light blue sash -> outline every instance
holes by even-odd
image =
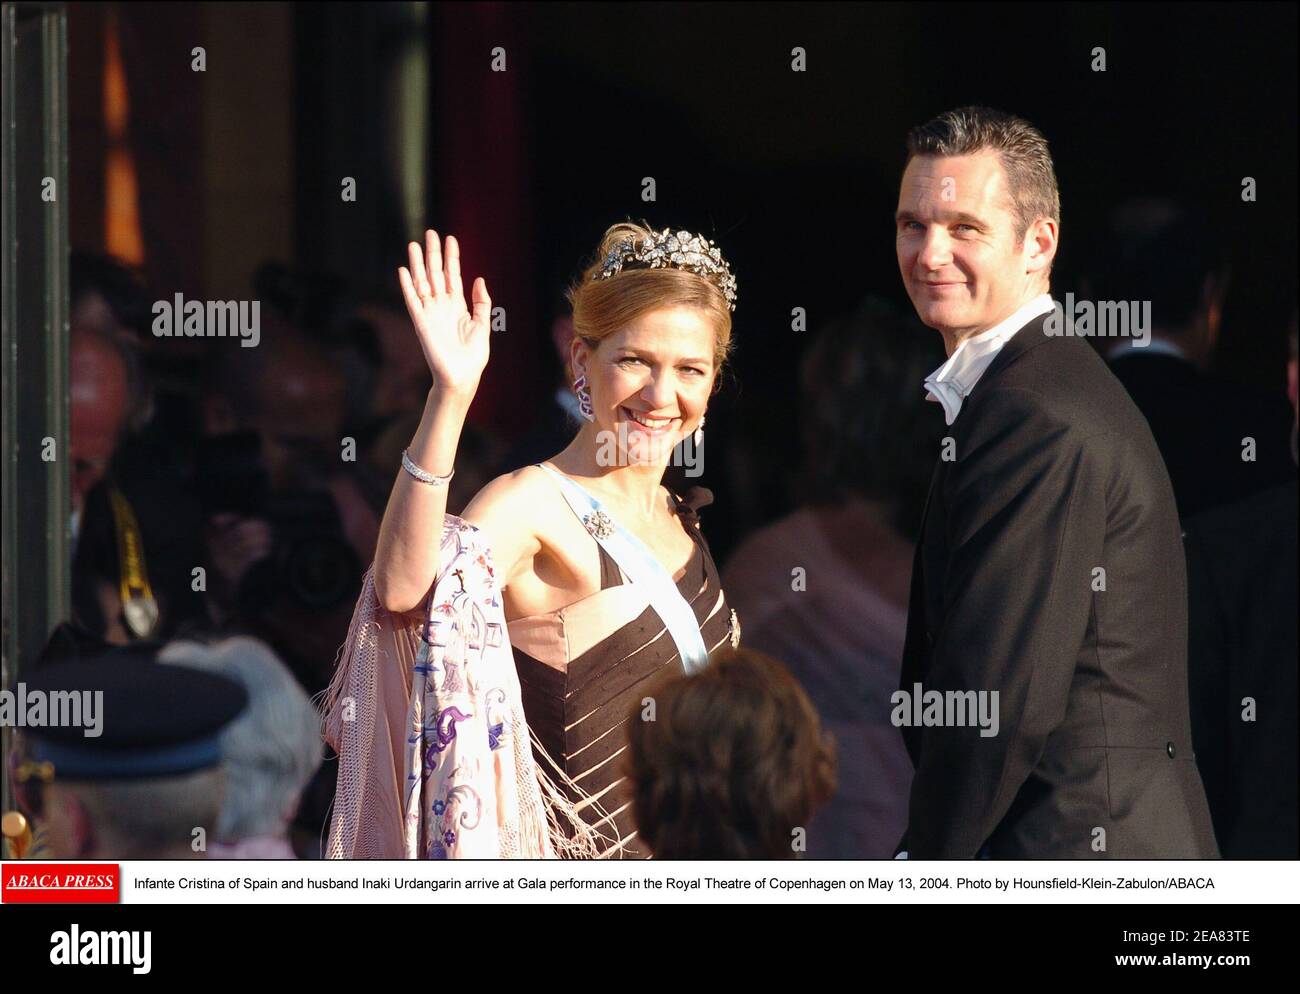
[[[708,656],[694,611],[684,598],[669,574],[640,540],[610,518],[599,502],[575,481],[544,464],[538,464],[556,479],[568,504],[602,548],[606,550],[633,583],[645,589],[650,604],[663,621],[676,646],[686,672],[694,672],[707,664]],[[598,526],[608,521],[607,528]]]

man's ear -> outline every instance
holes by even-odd
[[[1059,227],[1057,222],[1048,218],[1040,217],[1031,224],[1025,233],[1026,273],[1046,276],[1050,269],[1057,250]]]

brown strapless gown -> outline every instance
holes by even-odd
[[[601,590],[557,611],[520,618],[508,623],[528,723],[552,759],[603,810],[582,806],[582,817],[612,841],[602,858],[648,858],[651,854],[637,840],[631,809],[631,789],[622,767],[626,745],[625,723],[639,708],[649,685],[666,672],[684,673],[676,646],[658,615],[601,546]],[[704,643],[710,652],[729,641],[739,644],[739,626],[723,595],[717,570],[699,527],[697,511],[713,501],[710,490],[693,486],[682,499],[673,494],[676,509],[697,547],[677,585],[680,592],[694,609]],[[543,769],[552,770],[543,758],[536,757]]]

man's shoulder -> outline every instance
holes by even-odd
[[[1228,552],[1245,544],[1256,544],[1269,548],[1277,547],[1294,549],[1297,529],[1296,503],[1300,500],[1300,483],[1293,479],[1286,483],[1265,489],[1232,503],[1204,511],[1187,519],[1185,526],[1186,534],[1212,549]]]
[[[1125,389],[1091,345],[1077,338],[1048,335],[1038,325],[1027,327],[1019,334],[1031,336],[1025,341],[1013,341],[1016,347],[1005,366],[990,368],[991,376],[976,386],[980,393],[974,406],[986,418],[1046,423],[1083,437],[1114,432],[1130,432],[1145,427],[1145,420]]]
[[[1004,348],[1009,360],[996,377],[1014,385],[1049,384],[1065,397],[1092,393],[1098,390],[1123,390],[1123,386],[1093,346],[1081,338],[1050,333],[1042,322],[1036,321],[1025,327]]]

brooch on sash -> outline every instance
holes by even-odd
[[[614,534],[614,526],[612,521],[603,510],[598,510],[593,513],[585,515],[582,519],[582,523],[591,534],[598,539],[605,539]]]

